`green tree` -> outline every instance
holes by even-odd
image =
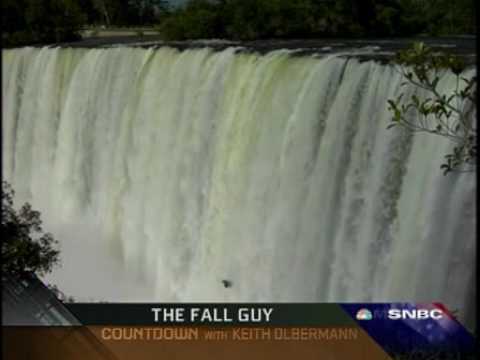
[[[425,21],[427,24],[428,33],[433,35],[476,34],[476,17],[475,0],[458,0],[454,1],[446,0],[428,0],[425,15]]]
[[[46,43],[76,40],[80,38],[79,31],[85,23],[87,19],[80,6],[79,0],[20,0],[16,2],[12,0],[6,0],[2,5],[2,19],[4,23],[2,38],[4,46],[19,46],[38,43]]]
[[[401,93],[397,98],[388,100],[389,108],[393,114],[392,122],[388,127],[401,127],[413,132],[427,133],[443,137],[454,143],[453,152],[445,155],[446,161],[441,167],[445,174],[452,171],[471,171],[475,169],[477,153],[476,104],[477,76],[465,77],[464,72],[466,65],[460,57],[435,51],[422,43],[416,43],[413,47],[399,52],[394,60],[405,81],[401,86],[413,85],[419,90],[424,92],[425,96],[419,96],[415,93],[405,100],[405,93]],[[452,93],[443,93],[439,87],[441,77],[448,71],[454,74],[456,78],[456,87]]]
[[[428,17],[428,1],[410,0],[399,0],[400,14],[399,20],[397,26],[397,32],[403,35],[409,36],[427,32],[428,24],[426,20]]]
[[[59,265],[59,252],[57,249],[58,242],[50,234],[43,231],[39,212],[32,209],[30,203],[25,203],[19,210],[15,210],[13,202],[14,191],[10,185],[6,182],[2,182],[2,220],[1,224],[2,230],[2,279],[6,276],[13,277],[19,276],[25,272],[34,272],[41,276],[51,271],[53,267]]]
[[[128,11],[131,15],[130,19],[130,23],[134,23],[140,25],[153,24],[157,16],[166,14],[168,10],[168,5],[166,1],[162,0],[128,0]]]
[[[173,10],[168,18],[162,22],[160,29],[167,39],[178,40],[201,38],[226,38],[238,40],[249,40],[279,38],[302,38],[342,36],[349,37],[370,36],[374,37],[389,36],[409,36],[421,33],[439,34],[455,34],[474,33],[475,25],[475,13],[473,0],[459,0],[460,4],[453,5],[447,0],[271,0],[191,0],[182,7]]]
[[[94,8],[100,13],[104,22],[104,24],[108,27],[112,24],[112,20],[116,14],[120,11],[120,2],[115,0],[92,0]]]
[[[172,11],[169,17],[160,24],[159,31],[167,40],[181,40],[207,38],[223,37],[224,34],[220,19],[221,15],[220,11],[221,7],[216,3],[205,0],[192,0],[183,7]]]
[[[2,29],[4,33],[10,34],[16,32],[25,30],[26,28],[25,18],[24,18],[23,14],[25,6],[25,0],[2,0]]]
[[[81,10],[76,0],[29,0],[26,8],[26,12],[25,16],[28,29],[32,32],[34,39],[40,42],[49,42],[53,41],[57,42],[73,40],[79,38],[78,31],[85,22],[86,18],[84,14]]]

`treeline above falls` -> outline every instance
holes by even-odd
[[[158,49],[113,48],[109,49],[20,49],[3,51],[3,168],[6,179],[14,185],[19,201],[29,201],[42,212],[47,228],[61,241],[64,264],[52,276],[64,292],[78,298],[87,297],[115,301],[137,300],[152,301],[441,301],[467,315],[474,288],[475,175],[467,174],[442,175],[439,167],[452,144],[434,136],[413,135],[397,129],[386,130],[390,116],[386,102],[400,92],[401,76],[390,66],[339,57],[295,57],[281,50],[262,55],[238,53],[233,47],[217,52],[206,49],[180,51],[166,47]],[[153,298],[127,287],[113,295],[102,290],[121,287],[129,279],[154,290]],[[446,73],[439,86],[447,93],[455,88],[454,77]],[[225,289],[221,280],[228,279],[234,285]]]

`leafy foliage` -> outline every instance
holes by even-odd
[[[42,44],[77,40],[81,38],[80,31],[87,24],[107,26],[120,26],[155,25],[168,11],[167,1],[163,0],[3,0],[2,5],[2,13],[3,31],[2,40],[3,46],[20,46],[34,44]]]
[[[426,9],[425,13],[428,20],[426,24],[426,32],[432,35],[438,36],[443,35],[469,33],[475,33],[476,21],[475,0],[457,0],[453,1],[447,0],[430,0],[425,2]]]
[[[176,40],[206,38],[227,38],[237,40],[250,40],[270,38],[282,38],[328,36],[343,34],[360,29],[348,25],[352,23],[352,16],[349,12],[346,1],[325,1],[299,0],[295,1],[285,0],[222,0],[218,1],[198,0],[191,0],[183,7],[172,11],[169,17],[160,24],[159,30],[167,39]]]
[[[39,275],[43,275],[51,271],[53,267],[59,264],[59,252],[56,248],[58,242],[48,233],[44,233],[42,227],[42,223],[39,212],[32,209],[31,204],[25,203],[17,212],[13,205],[13,200],[14,192],[11,186],[6,182],[2,182],[2,220],[1,224],[3,241],[2,242],[2,277],[7,276],[18,276],[25,272],[34,272]]]
[[[167,39],[176,40],[206,38],[222,38],[244,40],[279,38],[304,38],[342,36],[348,37],[371,36],[409,36],[421,33],[440,34],[475,33],[475,14],[473,0],[461,0],[462,6],[453,6],[445,0],[294,0],[191,0],[184,6],[174,10],[160,23],[159,30]]]
[[[214,4],[206,0],[194,0],[189,2],[185,8],[172,12],[168,18],[159,25],[159,31],[163,34],[166,39],[173,40],[179,40],[203,38],[213,38],[220,32],[219,25],[221,16],[218,12]]]
[[[5,0],[2,4],[2,19],[4,22],[4,32],[2,36],[3,46],[15,46],[39,43],[45,43],[78,40],[80,38],[79,31],[81,27],[85,22],[86,18],[77,0]]]
[[[166,0],[80,0],[85,2],[85,6],[91,10],[88,12],[89,24],[101,24],[107,27],[114,26],[127,26],[150,25],[157,23],[159,19],[168,12],[168,6]]]
[[[455,144],[452,153],[445,156],[446,162],[440,166],[445,174],[452,171],[471,171],[475,169],[477,153],[477,130],[475,121],[476,115],[476,88],[477,80],[476,76],[469,78],[462,76],[466,66],[462,59],[454,55],[437,52],[421,43],[416,43],[413,47],[399,52],[394,60],[405,81],[402,86],[413,85],[427,95],[421,98],[415,93],[411,95],[409,99],[404,99],[405,92],[400,94],[397,98],[388,100],[389,108],[393,114],[392,121],[388,128],[400,126],[414,132],[421,132],[433,134],[446,138]],[[452,72],[456,78],[456,87],[452,94],[442,93],[438,86],[442,75],[448,71]]]
[[[75,40],[79,38],[79,31],[84,25],[105,26],[156,26],[166,39],[175,40],[206,38],[221,38],[243,40],[282,38],[354,37],[409,36],[419,34],[444,35],[476,33],[475,0],[458,0],[454,2],[446,0],[191,0],[181,7],[172,7],[173,2],[165,0],[4,0],[2,4],[3,46],[16,46],[34,43],[44,43]]]

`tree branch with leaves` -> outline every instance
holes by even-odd
[[[414,47],[398,52],[394,60],[395,67],[401,74],[404,80],[400,86],[404,87],[413,85],[417,90],[424,92],[425,96],[420,96],[415,92],[407,99],[403,91],[397,98],[388,100],[389,109],[392,113],[391,123],[387,128],[402,127],[413,132],[428,133],[446,138],[454,144],[452,153],[445,155],[445,163],[440,166],[446,174],[453,171],[457,172],[474,171],[476,163],[477,149],[476,104],[477,76],[465,77],[466,64],[459,56],[438,52],[422,43],[415,43]],[[439,84],[443,76],[450,71],[455,77],[456,85],[454,91],[446,94],[440,89]]]
[[[14,192],[12,188],[5,180],[2,184],[2,220],[1,224],[2,230],[2,279],[7,276],[10,277],[17,277],[27,272],[33,272],[40,276],[50,272],[53,268],[59,264],[59,252],[57,248],[58,243],[50,233],[45,233],[42,227],[42,223],[39,212],[32,209],[31,204],[25,203],[19,210],[15,210],[13,200]]]

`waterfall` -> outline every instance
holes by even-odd
[[[46,227],[60,242],[64,265],[50,276],[68,294],[81,299],[97,296],[104,288],[117,288],[114,300],[175,301],[300,301],[304,302],[387,301],[440,301],[464,313],[472,310],[475,266],[475,174],[464,173],[444,176],[439,168],[452,145],[445,139],[431,135],[411,134],[396,128],[386,130],[390,117],[386,100],[413,88],[401,88],[402,77],[392,66],[338,56],[295,56],[284,50],[261,55],[232,48],[217,52],[206,48],[181,51],[169,47],[146,49],[119,47],[105,49],[25,48],[3,51],[3,168],[5,179],[12,183],[19,203],[27,201],[41,211]],[[439,85],[447,92],[455,89],[455,76],[446,73]],[[222,286],[223,279],[233,282],[229,289]],[[142,295],[141,284],[152,293]]]

